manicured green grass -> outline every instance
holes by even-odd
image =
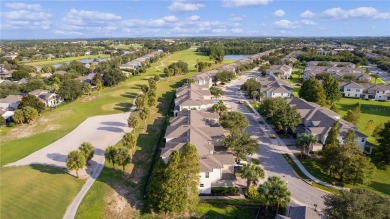
[[[75,57],[59,58],[48,60],[29,61],[25,61],[21,62],[24,63],[26,65],[38,66],[47,65],[52,65],[64,62],[67,62],[75,60],[87,59],[102,58],[106,58],[110,57],[109,55],[105,54],[102,54],[98,55],[80,56]]]
[[[344,185],[345,187],[352,188],[357,188],[355,187],[369,189],[382,194],[390,195],[390,168],[388,165],[386,169],[376,169],[374,173],[374,177],[370,185],[352,185],[348,184]],[[310,173],[317,178],[321,180],[325,181],[329,183],[333,181],[337,184],[338,180],[337,178],[331,177],[327,175],[325,170],[323,166],[319,163],[317,159],[300,159],[301,162]]]
[[[0,168],[1,181],[0,182],[0,218],[62,218],[67,207],[81,188],[85,181],[74,177],[66,173],[62,170],[58,168],[39,165],[34,165],[28,166],[6,168]]]
[[[22,125],[11,128],[5,127],[0,127],[0,153],[1,157],[0,162],[1,165],[15,161],[24,157],[42,148],[64,136],[75,128],[82,122],[89,117],[117,113],[122,113],[129,110],[136,95],[140,90],[138,85],[147,84],[147,78],[157,74],[162,74],[154,68],[163,62],[162,68],[175,60],[181,59],[189,62],[190,73],[181,77],[189,77],[196,73],[194,65],[197,59],[202,60],[208,60],[208,56],[203,56],[200,54],[196,54],[194,50],[190,49],[174,53],[152,64],[145,74],[131,78],[115,87],[107,88],[100,92],[95,92],[90,96],[84,96],[72,102],[59,107],[58,108],[45,111],[39,119],[32,125]],[[171,82],[176,79],[168,79],[167,82],[162,82],[162,84]],[[221,65],[212,65],[215,67]]]
[[[346,115],[347,111],[353,109],[356,103],[359,102],[361,105],[361,115],[357,125],[360,131],[368,136],[369,136],[368,140],[374,144],[375,140],[372,136],[372,133],[367,132],[365,128],[368,121],[372,119],[377,126],[381,123],[384,123],[390,120],[390,102],[373,101],[367,100],[358,99],[350,98],[342,98],[337,104],[340,110],[339,113],[342,116]]]
[[[295,174],[302,179],[308,179],[310,178],[306,176],[296,164],[288,154],[283,154],[283,156],[290,165],[294,170]],[[313,183],[313,186],[322,190],[332,193],[338,193],[339,191],[339,190],[316,183]],[[312,175],[312,173],[309,169],[305,168],[311,173]],[[315,176],[314,173],[313,176]],[[320,179],[319,177],[318,179]],[[323,181],[325,181],[324,179]]]
[[[257,213],[258,209],[254,208],[248,208],[230,205],[212,204],[211,204],[202,203],[197,205],[195,210],[196,216],[192,217],[195,218],[210,218],[217,219],[222,218],[220,219],[231,218],[255,218]]]

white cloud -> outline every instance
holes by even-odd
[[[274,16],[278,17],[282,17],[286,14],[285,13],[282,9],[278,9],[280,10],[276,10],[274,13]]]
[[[203,4],[195,3],[186,3],[178,1],[174,1],[168,8],[170,10],[176,12],[183,12],[196,11],[205,6]]]
[[[178,21],[178,18],[176,16],[170,15],[172,16],[166,16],[162,18],[164,20],[168,22],[174,22]]]
[[[17,10],[42,10],[42,9],[41,5],[37,4],[32,4],[18,3],[14,2],[16,3],[6,3],[5,6],[9,8],[11,8]]]
[[[349,10],[345,10],[341,8],[337,7],[339,8],[333,8],[325,10],[322,14],[324,18],[335,19],[340,19],[359,18],[363,18],[382,19],[390,19],[390,13],[388,12],[380,12],[374,8],[372,7],[361,7]]]
[[[306,18],[313,18],[316,14],[308,10],[307,10],[299,15],[301,16],[299,17]]]
[[[79,36],[84,35],[80,32],[70,31],[65,31],[57,30],[53,33],[60,35],[68,35]]]
[[[235,17],[237,16],[233,17],[229,20],[234,21],[241,21],[244,19],[241,17]]]
[[[306,19],[302,19],[304,20],[301,20],[301,24],[302,23],[306,25],[316,25],[317,23],[311,20]]]
[[[191,21],[196,21],[200,19],[200,16],[194,15],[192,16],[191,16],[187,19]]]
[[[81,25],[87,23],[101,23],[105,21],[112,21],[119,20],[122,18],[121,17],[111,13],[108,13],[96,11],[90,11],[71,9],[63,19],[63,20],[77,25]]]
[[[240,28],[233,28],[232,27],[231,32],[236,33],[241,33],[244,31]]]
[[[18,10],[16,11],[5,12],[2,14],[3,18],[2,20],[1,18],[1,29],[17,29],[36,30],[40,29],[42,30],[46,30],[50,29],[51,23],[52,14],[44,12],[40,12],[24,10]]]
[[[274,24],[277,28],[284,29],[295,29],[299,27],[296,23],[297,22],[288,21],[290,20],[283,20],[285,19],[274,22]]]
[[[222,33],[226,33],[227,31],[227,29],[221,28],[217,29],[213,29],[212,32],[213,33],[221,34]]]
[[[251,6],[262,5],[266,5],[274,0],[223,0],[223,6],[226,7],[240,7]]]

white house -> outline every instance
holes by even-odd
[[[59,104],[64,101],[55,93],[53,93],[47,90],[37,89],[39,90],[35,90],[28,93],[31,95],[33,95],[37,97],[40,101],[44,103],[46,107],[55,107],[59,105]]]
[[[293,90],[286,81],[283,80],[279,78],[273,76],[270,76],[266,77],[262,77],[257,79],[259,82],[261,86],[260,91],[260,93],[264,93],[266,98],[272,98],[279,97],[288,98],[292,97]]]
[[[185,110],[192,110],[190,109],[202,110],[204,111],[211,108],[214,103],[214,100],[212,100],[212,96],[210,92],[209,87],[207,84],[203,85],[199,85],[191,83],[190,84],[186,84],[176,90],[175,109],[176,110],[180,111]]]
[[[166,142],[165,146],[161,151],[161,157],[167,164],[169,157],[174,151],[179,150],[188,142],[192,144],[197,148],[197,152],[200,159],[200,174],[199,193],[210,194],[211,192],[211,188],[215,186],[223,186],[227,187],[234,186],[234,164],[235,164],[233,155],[225,152],[217,151],[219,150],[216,146],[220,147],[223,146],[224,130],[218,123],[219,115],[214,113],[192,110],[187,111],[182,111],[177,113],[177,116],[170,120],[170,124],[167,128],[165,136]]]
[[[367,83],[358,83],[350,81],[350,82],[340,84],[340,88],[341,92],[344,97],[356,98],[360,98],[369,100],[390,101],[390,85],[384,84],[379,84],[379,85]]]

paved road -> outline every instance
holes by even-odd
[[[293,200],[292,205],[305,205],[314,208],[314,204],[318,205],[317,209],[322,209],[324,206],[322,197],[325,193],[313,187],[296,177],[291,166],[288,163],[282,155],[287,148],[279,146],[276,141],[268,138],[265,132],[264,126],[259,125],[258,120],[254,114],[250,113],[244,104],[236,103],[239,99],[235,93],[239,89],[240,85],[244,83],[248,77],[255,77],[254,73],[249,73],[238,81],[234,81],[225,88],[225,99],[232,110],[242,112],[249,119],[249,126],[247,130],[249,134],[258,138],[260,142],[260,148],[257,154],[252,156],[258,158],[266,173],[266,176],[278,176],[288,181],[287,185],[292,194]]]
[[[385,83],[390,84],[390,73],[383,70],[377,67],[371,66],[362,66],[366,68],[371,71],[370,72],[374,74],[378,74]]]

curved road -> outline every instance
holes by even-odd
[[[259,118],[249,111],[244,104],[237,103],[240,98],[236,94],[236,93],[240,87],[248,78],[255,77],[255,73],[249,73],[240,79],[229,84],[225,88],[225,99],[233,111],[240,111],[248,118],[249,124],[247,130],[250,135],[257,138],[260,142],[260,148],[257,154],[251,156],[255,158],[258,158],[266,173],[266,177],[271,176],[278,176],[288,181],[287,185],[292,194],[292,201],[291,205],[304,205],[314,209],[314,204],[318,205],[317,209],[322,209],[324,206],[322,196],[327,194],[315,188],[298,178],[295,174],[292,168],[282,155],[283,153],[287,153],[288,147],[278,146],[277,140],[268,138],[266,134],[267,130],[264,129],[264,125],[260,125],[258,122]]]

